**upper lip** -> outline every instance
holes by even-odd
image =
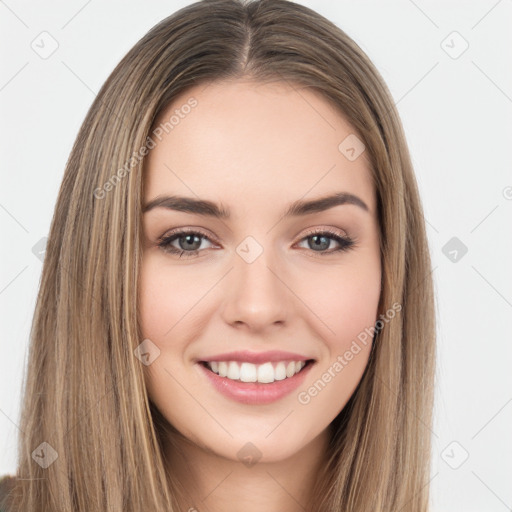
[[[234,352],[225,353],[198,359],[199,362],[209,362],[216,361],[214,362],[228,361],[247,362],[257,364],[268,362],[291,361],[305,361],[313,359],[302,355],[290,352],[282,351],[251,352],[249,351],[232,351]]]

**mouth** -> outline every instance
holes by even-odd
[[[277,402],[290,394],[304,383],[307,375],[317,361],[313,359],[294,360],[268,361],[262,361],[258,364],[245,361],[222,360],[212,361],[197,361],[197,366],[209,385],[226,398],[247,405],[263,405]]]
[[[305,368],[311,366],[316,361],[313,359],[301,360],[269,361],[260,364],[237,361],[200,361],[199,363],[205,368],[211,372],[223,378],[243,383],[249,383],[270,384],[276,381],[282,381],[293,378],[296,375],[304,371]]]

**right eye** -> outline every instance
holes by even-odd
[[[179,230],[165,235],[159,239],[158,246],[164,251],[173,254],[179,254],[180,259],[183,255],[186,257],[194,257],[199,253],[203,240],[207,240],[210,241],[206,235],[200,232],[191,230]]]

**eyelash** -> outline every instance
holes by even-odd
[[[177,255],[178,253],[180,258],[184,255],[187,258],[196,256],[200,251],[199,249],[188,251],[178,249],[170,245],[173,241],[178,239],[184,235],[199,235],[200,239],[205,239],[212,242],[209,237],[199,231],[187,229],[172,232],[171,234],[160,237],[157,244],[159,248],[168,253]],[[323,256],[344,251],[348,251],[356,247],[356,239],[346,236],[341,236],[336,232],[329,229],[323,229],[309,232],[299,241],[305,240],[314,236],[327,236],[327,238],[331,238],[340,245],[338,248],[328,251],[324,251],[320,252],[309,249],[320,256]]]

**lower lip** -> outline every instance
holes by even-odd
[[[270,383],[261,383],[255,382],[247,383],[222,377],[205,367],[202,363],[197,363],[203,372],[217,390],[225,396],[231,399],[245,404],[254,405],[268,404],[279,400],[299,387],[304,380],[307,374],[313,365],[310,361],[301,371],[292,377]]]

